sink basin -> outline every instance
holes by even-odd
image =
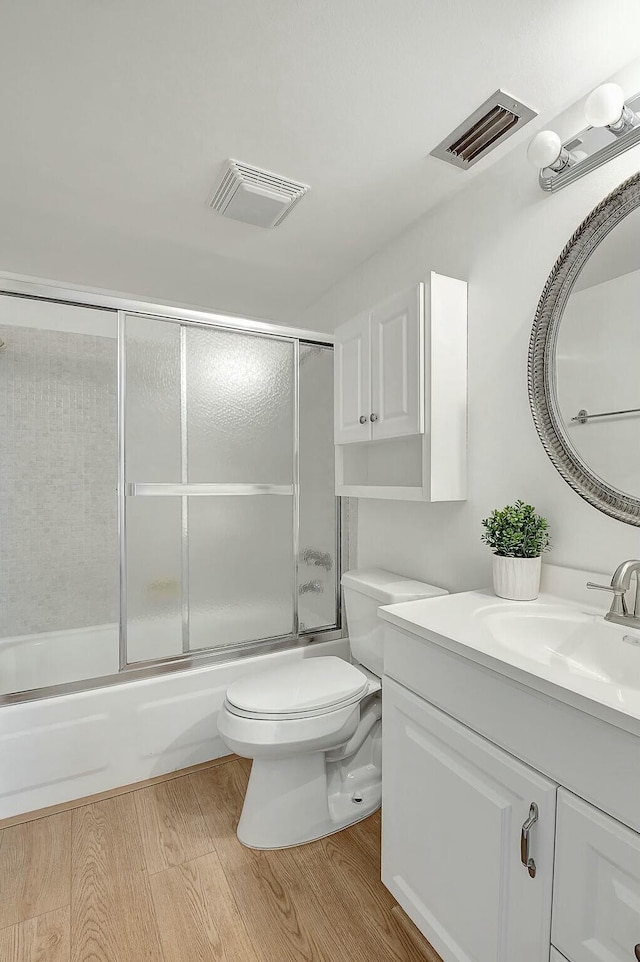
[[[490,590],[480,590],[386,606],[378,609],[381,618],[412,633],[540,690],[549,692],[548,684],[552,684],[555,697],[564,698],[568,692],[588,700],[594,710],[599,706],[640,720],[640,630],[605,622],[602,612],[579,601],[567,600],[551,594],[541,594],[536,602],[512,602],[498,598]]]
[[[488,606],[477,613],[497,645],[504,649],[504,654],[513,653],[524,659],[596,681],[640,690],[640,631],[606,622],[603,617],[562,605],[532,603],[524,607],[520,605]]]

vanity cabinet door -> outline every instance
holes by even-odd
[[[640,959],[640,835],[561,788],[558,794],[557,834],[553,910],[553,942],[565,956],[573,962],[631,962]]]
[[[445,962],[545,962],[549,961],[556,785],[385,676],[383,700],[383,882]],[[538,820],[530,831],[529,856],[535,860],[535,878],[521,861],[521,830],[530,813],[531,802],[538,806]]]
[[[334,347],[334,439],[336,444],[341,444],[371,440],[373,424],[370,419],[371,411],[371,342],[369,313],[366,312],[350,320],[336,329]]]

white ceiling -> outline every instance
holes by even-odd
[[[433,205],[466,184],[539,127],[637,55],[640,14],[638,0],[431,0],[57,0],[4,2],[0,43],[0,90],[3,138],[0,153],[0,269],[294,322],[297,313]],[[207,208],[207,198],[224,160],[230,156],[310,184],[312,189],[282,226],[270,231],[223,219]],[[541,117],[466,174],[428,156],[429,150],[499,86],[540,110]]]

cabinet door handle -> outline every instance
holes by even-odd
[[[637,943],[634,949],[635,959],[640,961],[640,943]]]
[[[378,419],[378,415],[374,413],[371,413],[370,417],[370,421],[372,422],[376,422]]]
[[[368,419],[367,418],[365,415],[361,415],[359,418],[359,423],[362,424],[366,424]]]
[[[536,874],[536,867],[534,859],[530,856],[530,835],[533,825],[538,821],[539,815],[539,810],[536,803],[532,802],[530,806],[528,817],[523,824],[521,832],[521,862],[526,867],[531,878],[535,878]]]

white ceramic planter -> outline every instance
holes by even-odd
[[[541,567],[541,557],[533,558],[520,558],[502,557],[494,554],[493,561],[493,580],[495,594],[502,598],[517,601],[526,601],[535,600],[538,596],[540,587]]]

